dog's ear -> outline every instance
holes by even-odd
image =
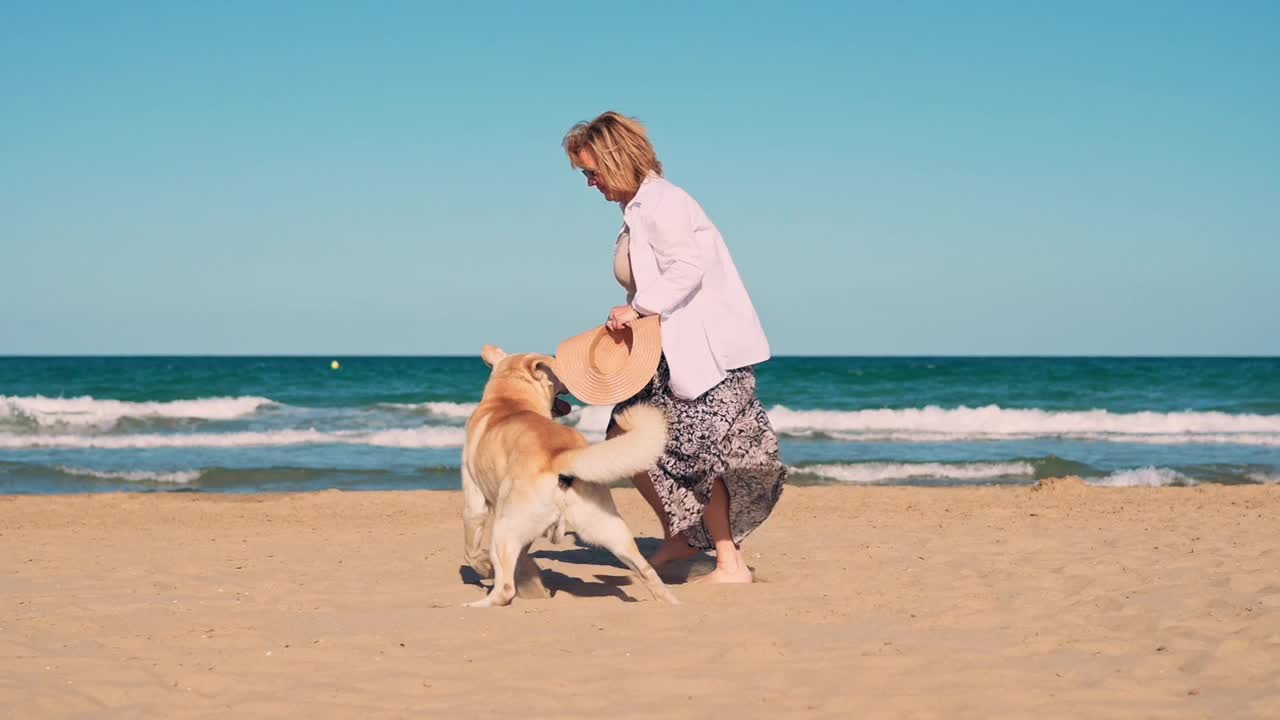
[[[493,367],[504,358],[507,356],[507,353],[497,346],[486,344],[482,349],[481,358],[488,366]]]

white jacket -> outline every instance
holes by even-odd
[[[657,175],[649,175],[623,210],[624,228],[630,235],[629,255],[636,291],[628,296],[628,302],[640,315],[660,315],[663,350],[670,370],[670,388],[678,398],[693,400],[726,378],[726,371],[762,362],[770,358],[770,348],[758,317],[722,237],[697,202],[682,189]]]

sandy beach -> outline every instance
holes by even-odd
[[[648,600],[608,555],[566,543],[538,545],[537,557],[554,597],[487,611],[460,608],[483,592],[460,569],[460,495],[452,492],[327,492],[286,495],[138,494],[0,497],[0,717],[600,717],[965,717],[1280,718],[1280,487],[1091,488],[1061,482],[1048,488],[789,487],[775,514],[744,547],[760,581],[752,586],[672,586],[684,604],[675,608]],[[647,552],[659,527],[632,489],[614,493]],[[710,560],[703,557],[673,575],[703,573]]]

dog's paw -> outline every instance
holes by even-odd
[[[501,607],[509,606],[512,602],[515,596],[514,588],[506,585],[508,592],[496,592],[490,591],[483,599],[469,603],[465,603],[463,607],[476,608]]]

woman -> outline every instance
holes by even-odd
[[[614,255],[614,275],[627,292],[627,303],[611,309],[606,325],[619,330],[641,316],[661,315],[663,356],[651,384],[613,409],[615,413],[634,403],[649,402],[665,411],[671,435],[665,453],[651,470],[633,481],[663,523],[665,542],[649,560],[656,567],[714,547],[717,567],[700,581],[750,583],[753,577],[741,554],[740,542],[768,516],[781,493],[787,470],[779,459],[778,442],[756,393],[754,365],[770,358],[769,346],[754,309],[721,236],[698,204],[683,190],[666,180],[643,126],[637,120],[609,111],[592,120],[575,125],[562,141],[571,164],[586,176],[588,185],[622,208],[623,222]],[[610,437],[618,431],[611,420]]]

